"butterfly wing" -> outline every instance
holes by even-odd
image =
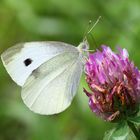
[[[54,57],[43,64],[32,73],[27,80],[27,81],[23,87],[22,92],[22,98],[25,104],[33,111],[40,114],[44,114],[48,115],[55,114],[61,112],[67,108],[70,105],[73,98],[76,93],[77,89],[79,83],[83,68],[81,61],[80,55],[78,51],[74,51],[76,52],[65,52]]]
[[[30,42],[18,44],[10,48],[1,55],[2,61],[7,71],[10,75],[11,77],[18,85],[23,86],[26,80],[32,72],[34,70],[40,66],[40,65],[54,57],[62,53],[66,52],[70,52],[77,51],[77,49],[73,46],[65,43],[59,42],[55,42],[50,41],[46,42]]]

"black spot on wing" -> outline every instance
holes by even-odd
[[[29,58],[25,60],[24,61],[25,66],[29,66],[32,62],[33,61]]]

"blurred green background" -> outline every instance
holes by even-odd
[[[0,54],[9,47],[19,42],[49,40],[54,40],[66,42],[77,46],[82,41],[85,30],[88,25],[89,20],[95,21],[100,15],[102,18],[98,24],[94,29],[92,33],[98,46],[105,44],[111,46],[114,50],[115,46],[120,46],[128,49],[130,56],[138,67],[140,67],[139,59],[140,55],[140,0],[105,0],[56,0],[0,0]],[[60,114],[52,116],[43,116],[32,113],[23,103],[20,96],[20,88],[11,80],[0,61],[0,140],[102,140],[105,131],[111,129],[113,125],[98,118],[92,113],[88,106],[88,100],[83,92],[83,88],[85,86],[84,75],[83,77],[77,94],[71,106],[67,110]],[[94,42],[92,48],[95,48]]]

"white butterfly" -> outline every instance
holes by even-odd
[[[77,48],[72,45],[60,42],[47,42],[30,42],[18,44],[10,48],[4,52],[1,56],[2,61],[7,71],[11,77],[16,83],[22,87],[21,95],[24,102],[29,108],[31,110],[37,113],[49,115],[59,113],[63,111],[71,104],[72,100],[76,93],[83,70],[84,65],[83,60],[86,53],[85,53],[88,48],[87,42],[82,42]]]

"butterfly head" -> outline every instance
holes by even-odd
[[[83,64],[85,64],[88,58],[89,52],[89,45],[87,41],[84,41],[80,43],[77,48],[80,53],[81,59]]]
[[[80,53],[87,52],[89,48],[89,45],[87,41],[84,41],[80,43],[77,48],[78,49]]]

